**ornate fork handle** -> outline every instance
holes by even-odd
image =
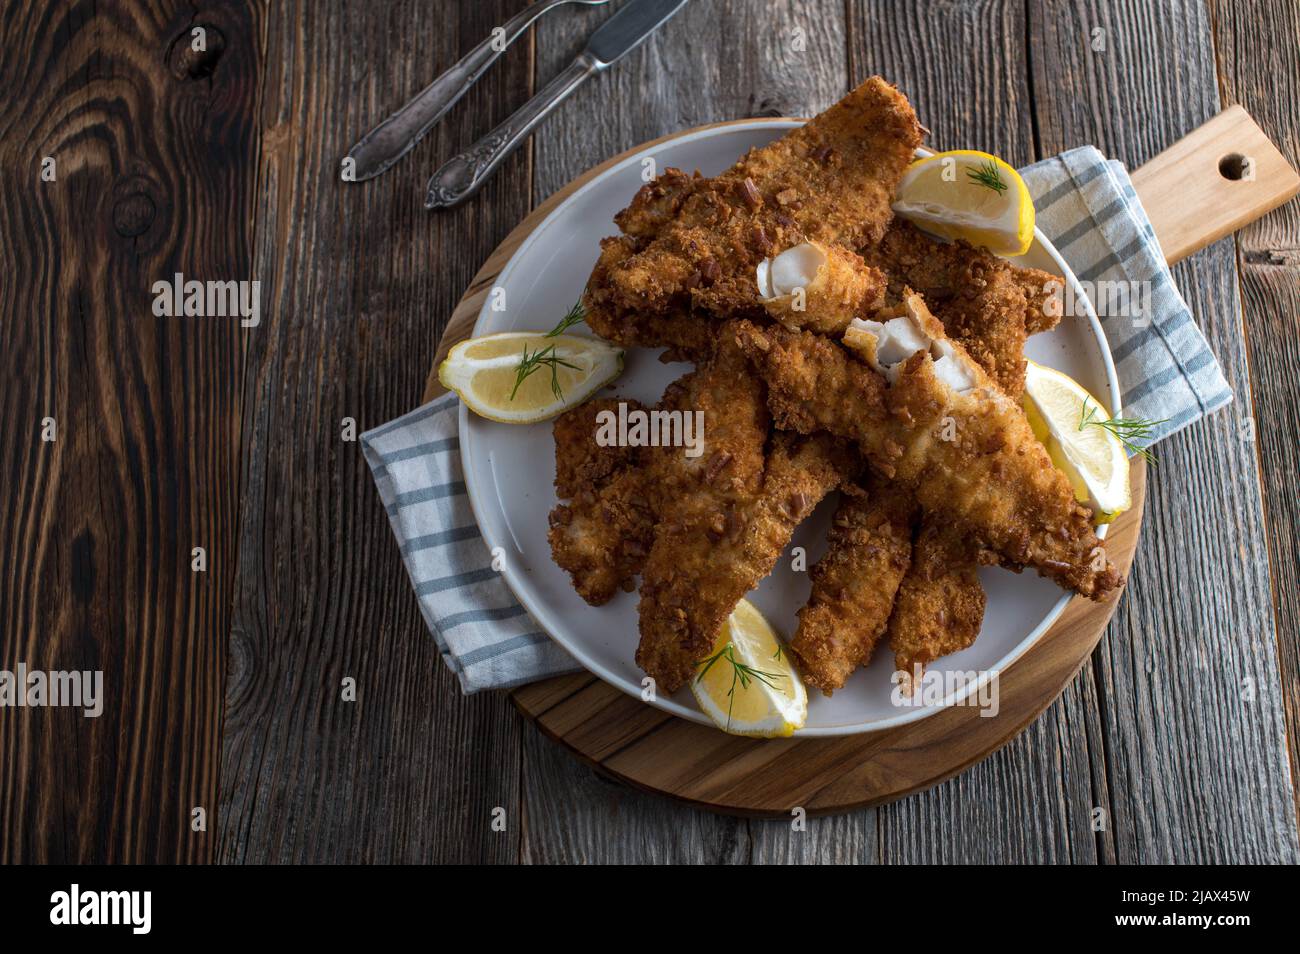
[[[449,160],[434,173],[428,184],[425,206],[430,209],[453,207],[472,196],[500,164],[558,104],[562,102],[577,86],[606,66],[584,52],[569,66],[515,113],[468,149]]]

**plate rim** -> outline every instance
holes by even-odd
[[[497,284],[507,279],[523,255],[550,225],[569,205],[608,178],[667,144],[726,135],[740,128],[789,130],[804,125],[807,119],[780,117],[768,119],[742,119],[702,125],[644,142],[595,167],[600,171],[564,198],[534,226],[493,278]],[[978,679],[945,696],[941,702],[917,707],[888,718],[867,723],[850,723],[799,729],[794,734],[794,739],[859,735],[891,729],[921,720],[952,706],[959,705],[1024,656],[1053,626],[1076,594],[1064,591],[1038,624],[990,668],[982,671]],[[526,589],[516,581],[512,562],[506,561],[500,573],[514,597],[530,614],[544,632],[591,674],[628,695],[646,701],[660,710],[698,724],[715,727],[705,713],[658,694],[651,700],[644,700],[641,687],[628,683],[584,652],[581,646],[558,636],[554,613],[525,595]],[[1089,327],[1098,344],[1106,376],[1110,402],[1114,416],[1123,413],[1117,375],[1107,338],[1093,305],[1074,272],[1036,222],[1033,241],[1045,251],[1084,308]],[[483,522],[477,486],[466,474],[466,490],[475,522],[490,550],[503,542],[491,540]],[[473,453],[475,445],[468,408],[461,402],[458,414],[458,433],[462,456]],[[477,337],[490,311],[490,301],[483,301],[469,336]],[[1104,540],[1109,525],[1100,525],[1097,536]],[[933,155],[932,150],[917,149],[918,156]]]

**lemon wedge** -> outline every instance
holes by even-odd
[[[712,652],[700,665],[691,687],[699,706],[720,729],[731,734],[765,738],[786,737],[805,724],[807,716],[807,692],[778,636],[760,612],[748,600],[741,600],[724,625]]]
[[[971,149],[938,153],[911,163],[900,182],[893,207],[896,212],[930,232],[949,239],[963,239],[975,246],[982,246],[999,255],[1021,255],[1028,251],[1034,237],[1035,213],[1032,199],[1024,182],[1014,168],[998,157]]]
[[[454,346],[437,370],[440,383],[449,390],[455,391],[468,407],[481,416],[504,423],[531,423],[547,420],[576,405],[619,375],[623,368],[623,351],[595,338],[571,335],[548,336],[542,332],[507,332],[467,340]]]
[[[1098,523],[1108,523],[1131,506],[1128,457],[1123,443],[1107,428],[1093,424],[1081,424],[1084,420],[1107,421],[1111,418],[1104,405],[1074,380],[1060,372],[1028,360],[1023,404],[1035,434],[1046,447],[1055,465],[1067,475],[1079,501],[1091,507]]]

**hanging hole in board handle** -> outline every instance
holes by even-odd
[[[1133,185],[1169,263],[1177,262],[1258,218],[1300,193],[1300,175],[1244,108],[1234,104],[1130,173]]]
[[[1250,180],[1254,179],[1253,170],[1253,161],[1248,157],[1236,152],[1222,156],[1218,164],[1218,170],[1222,178],[1233,181]]]

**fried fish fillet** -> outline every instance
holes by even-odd
[[[755,493],[731,496],[722,510],[699,506],[694,500],[657,527],[655,540],[644,568],[639,609],[640,641],[635,660],[656,681],[660,691],[673,692],[691,678],[699,661],[708,655],[723,624],[741,598],[770,573],[793,532],[825,495],[838,486],[854,468],[854,454],[825,434],[807,438],[785,433],[775,434],[759,488]]]
[[[610,397],[596,397],[561,414],[553,421],[553,435],[555,446],[556,477],[554,482],[558,498],[565,499],[576,497],[584,491],[607,480],[618,471],[635,464],[638,449],[615,444],[603,445],[597,441],[600,416],[607,412],[617,414],[620,404],[626,405],[629,410],[647,410],[640,401]]]
[[[584,291],[583,302],[587,324],[599,336],[624,347],[668,348],[667,359],[704,361],[712,349],[717,322],[710,316],[686,307],[653,314],[630,314],[612,302],[609,290],[609,273],[634,256],[675,219],[684,201],[702,180],[698,173],[692,176],[670,167],[639,190],[630,205],[615,216],[615,221],[623,234],[601,239],[601,251]]]
[[[616,214],[614,221],[624,235],[641,240],[652,240],[666,226],[675,220],[683,204],[697,186],[704,182],[698,171],[692,176],[679,169],[668,166],[663,173],[641,187],[627,208]]]
[[[1057,278],[1039,270],[1019,267],[963,242],[945,243],[930,237],[903,220],[896,220],[871,258],[889,275],[890,293],[901,297],[908,286],[920,291],[945,329],[1009,396],[1018,400],[1025,384],[1023,349],[1026,336],[1054,327],[1060,312],[1048,306]],[[912,564],[903,582],[888,626],[898,668],[915,677],[924,666],[941,656],[970,646],[980,631],[986,598],[978,576],[978,551],[963,534],[947,530],[940,521],[928,516],[919,523]]]
[[[619,398],[596,398],[568,411],[554,421],[557,496],[569,502],[559,504],[550,512],[548,538],[556,564],[569,573],[576,592],[590,605],[603,605],[619,590],[630,588],[632,578],[639,572],[651,545],[655,515],[640,448],[598,445],[598,415],[607,411],[617,412]],[[639,402],[626,401],[633,409],[646,410]]]
[[[770,318],[791,329],[801,328],[829,335],[841,335],[854,318],[873,311],[885,302],[879,272],[866,266],[862,258],[841,246],[805,241],[763,261],[757,268],[757,281],[763,306]]]
[[[960,240],[948,243],[933,238],[906,221],[896,219],[877,246],[863,251],[864,260],[887,273],[891,298],[898,300],[907,286],[922,296],[931,312],[942,322],[949,336],[960,343],[1007,394],[1018,397],[1023,390],[1025,373],[1024,347],[1027,335],[1050,329],[1058,321],[1059,312],[1048,307],[1051,286],[1060,280],[1040,270],[1017,267],[984,249],[977,249]]]
[[[941,657],[971,646],[980,632],[987,598],[977,575],[978,548],[965,533],[933,518],[925,518],[912,548],[912,562],[898,589],[893,613],[888,622],[890,646],[895,655],[895,668],[915,678],[926,665]]]
[[[978,636],[986,597],[978,576],[978,552],[962,533],[942,532],[943,522],[932,516],[914,518],[915,505],[909,496],[893,488],[882,504],[879,491],[867,499],[842,498],[824,557],[813,567],[811,593],[792,644],[807,682],[829,694],[842,687],[855,669],[870,662],[871,650],[888,627],[898,666],[910,673],[943,654],[968,646]],[[961,326],[945,324],[945,329],[960,342],[991,377],[998,371],[997,348],[1010,347],[997,336],[1006,323],[1003,314],[974,312]],[[907,512],[907,521],[886,521],[886,541],[908,556],[901,574],[892,570],[896,564],[881,565],[881,555],[888,552],[877,534],[839,531],[839,526],[883,519],[875,510],[887,507],[892,513]],[[947,270],[960,295],[965,288],[975,298],[983,289],[962,284],[978,270]],[[899,297],[906,289],[891,272],[890,282]],[[816,646],[817,656],[797,651],[804,645]],[[913,536],[923,550],[912,560]],[[917,240],[938,243],[917,233]]]
[[[915,504],[908,493],[883,481],[864,489],[856,484],[845,487],[828,536],[828,550],[810,571],[812,586],[809,601],[800,611],[797,631],[789,646],[805,683],[828,694],[842,687],[852,672],[869,661],[872,651],[885,631],[895,605],[895,596],[908,571],[911,562],[912,532]]]
[[[1063,289],[1063,279],[1038,269],[1012,266],[1012,275],[1023,291],[1028,306],[1025,312],[1025,329],[1029,336],[1053,329],[1059,322],[1062,314],[1062,303],[1059,297]]]
[[[1024,384],[1024,345],[1027,335],[1052,328],[1056,320],[1046,301],[1054,277],[1035,269],[1020,268],[964,242],[943,243],[902,220],[896,220],[870,258],[888,273],[891,294],[901,296],[909,286],[920,292],[945,329],[1009,396],[1018,399]],[[938,519],[927,517],[918,522],[913,561],[901,585],[888,627],[897,667],[915,680],[925,666],[942,656],[970,646],[981,628],[986,597],[978,576],[978,551],[963,534],[946,529]]]
[[[634,255],[639,242],[631,236],[622,235],[602,239],[601,253],[590,277],[583,299],[586,322],[593,332],[612,343],[625,347],[668,348],[668,359],[704,361],[712,350],[720,322],[711,316],[686,307],[655,313],[641,314],[624,310],[611,301],[608,291],[608,275],[611,270]]]
[[[668,446],[649,449],[645,463],[647,479],[654,487],[657,513],[662,521],[680,520],[695,512],[714,513],[725,510],[732,501],[753,495],[761,484],[771,418],[765,403],[765,390],[761,380],[751,373],[743,356],[734,348],[718,350],[695,370],[670,384],[657,408],[673,414],[695,414],[702,430],[702,452],[692,458],[682,447]]]
[[[1032,566],[1064,587],[1096,599],[1103,598],[1122,582],[1092,529],[1090,511],[1078,505],[1068,480],[1054,465],[1032,432],[1022,410],[950,339],[916,296],[907,298],[944,361],[959,360],[975,382],[964,394],[939,377],[931,350],[919,350],[896,365],[892,382],[838,344],[818,335],[774,326],[764,329],[744,320],[733,323],[727,333],[753,361],[768,386],[768,402],[778,426],[808,434],[823,430],[855,442],[876,473],[910,486],[923,510],[962,527],[1012,570]]]
[[[573,498],[551,510],[549,536],[554,562],[569,573],[576,591],[591,605],[603,605],[620,589],[628,590],[650,551],[658,522],[682,518],[689,507],[708,512],[725,507],[731,498],[755,493],[761,479],[769,422],[761,384],[742,357],[732,348],[670,385],[653,410],[628,400],[629,410],[650,411],[667,415],[692,415],[702,429],[703,452],[692,458],[683,446],[601,447],[596,442],[599,414],[618,411],[619,399],[598,398],[562,414],[555,423],[557,496]]]
[[[677,340],[690,335],[676,324],[705,315],[730,318],[762,315],[754,268],[775,252],[812,239],[851,248],[879,243],[892,217],[890,204],[897,184],[921,140],[921,129],[906,98],[881,78],[874,76],[813,120],[769,145],[751,150],[733,168],[714,178],[694,178],[674,169],[641,190],[631,206],[615,219],[626,234],[602,245],[602,254],[589,281],[584,302],[598,333],[614,342],[680,348],[684,354],[694,342]],[[883,276],[871,271],[872,281],[883,289]]]

